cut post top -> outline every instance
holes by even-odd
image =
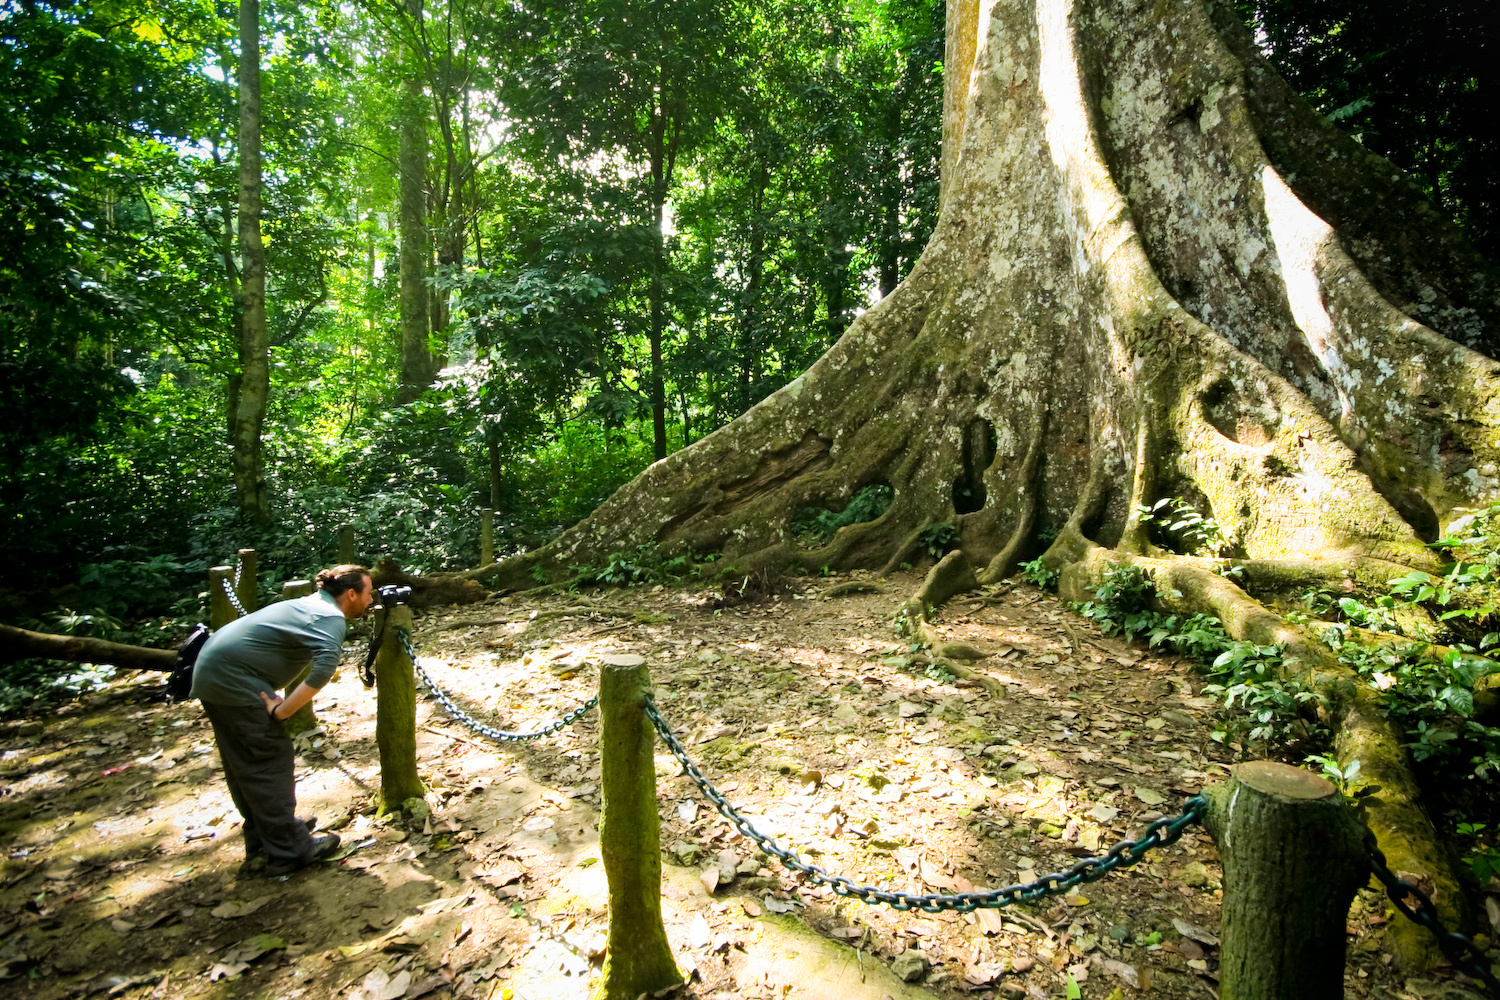
[[[1268,761],[1254,761],[1234,765],[1230,770],[1238,781],[1262,793],[1287,799],[1316,800],[1337,794],[1337,787],[1324,777],[1287,764]]]

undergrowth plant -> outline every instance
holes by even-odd
[[[1318,723],[1319,697],[1298,682],[1280,676],[1281,650],[1276,646],[1233,641],[1213,615],[1172,615],[1152,608],[1158,591],[1148,572],[1126,563],[1108,566],[1093,601],[1072,604],[1073,609],[1110,634],[1120,634],[1131,640],[1143,637],[1152,648],[1164,648],[1193,659],[1210,680],[1202,691],[1220,699],[1219,725],[1214,734],[1215,740],[1282,748],[1319,745],[1327,740],[1327,730]]]

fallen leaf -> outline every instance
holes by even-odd
[[[473,897],[469,893],[458,896],[431,901],[421,905],[417,908],[424,914],[428,915],[449,912],[465,904]]]
[[[1208,931],[1177,918],[1173,918],[1172,923],[1175,929],[1183,936],[1194,940],[1206,945],[1217,946],[1220,942],[1219,937]]]
[[[222,978],[231,980],[235,979],[249,967],[248,963],[242,962],[216,963],[209,971],[209,980],[212,984]]]
[[[766,910],[775,913],[787,913],[792,911],[795,907],[795,903],[778,899],[773,896],[767,895],[762,898],[762,902]]]
[[[395,1000],[404,996],[411,982],[411,970],[404,970],[392,977],[382,969],[377,968],[371,971],[365,978],[362,984],[363,1000]]]
[[[1108,973],[1120,979],[1128,985],[1137,989],[1141,989],[1141,976],[1136,967],[1114,959],[1104,959],[1101,964],[1103,969]]]
[[[696,820],[699,808],[698,804],[694,801],[684,801],[678,805],[678,815],[684,823],[691,824]]]
[[[690,947],[695,949],[706,948],[711,940],[711,930],[703,913],[698,913],[689,927],[688,935]]]
[[[720,873],[718,867],[707,869],[700,873],[699,880],[708,895],[713,896],[718,886]]]
[[[275,896],[268,895],[243,903],[232,901],[225,902],[214,908],[210,912],[212,916],[223,919],[232,919],[242,917],[255,912],[270,902]]]
[[[750,917],[758,917],[762,915],[763,911],[762,907],[753,899],[746,897],[741,899],[741,904],[744,911]]]
[[[1138,787],[1134,789],[1135,797],[1148,806],[1159,806],[1167,801],[1166,797],[1160,793],[1145,787]]]

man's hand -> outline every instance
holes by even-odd
[[[276,714],[277,709],[284,699],[279,695],[274,698],[265,692],[261,690],[260,695],[266,707],[268,714],[275,718],[279,718]]]

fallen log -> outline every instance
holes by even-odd
[[[169,672],[175,667],[176,651],[122,644],[89,637],[61,635],[35,632],[7,625],[0,625],[0,664],[31,658],[44,658],[86,663],[105,664],[123,668]]]

